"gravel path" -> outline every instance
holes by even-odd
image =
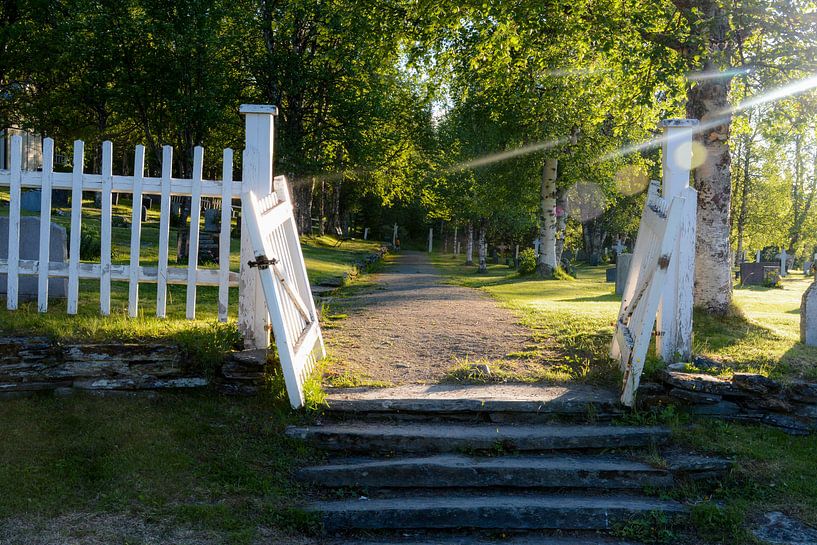
[[[377,285],[374,289],[339,300],[331,311],[347,313],[348,318],[333,323],[338,326],[324,331],[330,351],[336,361],[329,371],[335,374],[348,373],[365,376],[372,380],[397,384],[435,382],[443,378],[452,367],[465,359],[494,361],[505,358],[508,354],[521,351],[532,342],[531,331],[520,325],[513,313],[479,290],[446,284],[439,272],[428,260],[427,254],[419,252],[404,252],[396,256],[396,260],[373,278]]]

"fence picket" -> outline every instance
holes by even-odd
[[[219,281],[218,304],[218,320],[225,323],[228,318],[229,284],[228,285],[230,261],[230,243],[232,208],[232,189],[233,153],[232,149],[226,148],[223,153],[222,197],[221,210],[221,222],[219,238]]]
[[[14,135],[11,141],[10,174],[10,199],[8,245],[7,308],[11,310],[16,310],[18,306],[18,275],[19,253],[20,221],[21,190],[22,174],[22,139],[20,135]]]
[[[198,257],[201,208],[201,186],[203,166],[203,150],[202,146],[195,146],[194,151],[193,180],[192,179],[188,261],[188,274],[186,306],[186,317],[190,320],[195,319],[196,296],[196,282]]]
[[[101,202],[101,227],[100,231],[101,241],[101,255],[100,262],[101,266],[100,287],[100,310],[102,315],[107,317],[110,313],[111,299],[111,263],[112,213],[112,142],[104,141],[102,147],[102,179]]]
[[[41,191],[40,229],[39,236],[39,247],[38,298],[38,311],[42,313],[47,312],[48,302],[49,269],[50,263],[50,245],[52,190],[53,158],[54,154],[54,140],[46,137],[43,141],[43,157]]]
[[[78,308],[79,273],[81,230],[82,190],[84,162],[84,142],[77,139],[74,143],[73,172],[72,177],[71,216],[71,225],[69,249],[69,269],[67,303],[67,313],[73,315],[77,314]]]
[[[134,180],[132,198],[132,216],[130,250],[130,269],[128,314],[132,319],[138,315],[138,290],[141,232],[142,206],[142,183],[144,175],[144,155],[145,149],[143,145],[137,145],[135,149],[134,170]]]
[[[157,279],[157,308],[156,313],[157,317],[166,318],[167,281],[168,269],[169,245],[170,211],[171,182],[172,168],[172,147],[164,145],[163,150],[161,188],[160,225],[159,230],[159,243]]]

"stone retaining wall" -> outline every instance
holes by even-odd
[[[805,382],[782,383],[757,374],[735,373],[730,380],[704,374],[690,373],[666,369],[658,374],[657,381],[644,383],[639,389],[638,400],[640,407],[651,407],[669,404],[680,404],[690,413],[743,421],[758,422],[778,427],[791,434],[806,434],[817,431],[817,384]]]
[[[56,393],[69,393],[65,390],[126,391],[200,387],[207,385],[208,381],[205,377],[188,373],[180,351],[177,347],[129,343],[59,343],[46,338],[28,337],[1,337],[0,342],[0,397],[22,397],[38,391],[59,391]]]

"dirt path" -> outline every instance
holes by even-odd
[[[499,360],[514,352],[522,351],[532,340],[530,331],[517,323],[517,318],[482,291],[445,284],[444,279],[429,261],[426,253],[405,252],[396,256],[397,261],[375,276],[376,288],[343,299],[333,306],[333,312],[348,313],[348,318],[336,321],[337,327],[325,331],[330,352],[336,360],[330,371],[335,374],[347,373],[379,381],[397,384],[440,381],[457,363],[466,360]]]

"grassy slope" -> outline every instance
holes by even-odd
[[[665,422],[674,426],[677,441],[702,451],[733,457],[737,467],[723,485],[714,490],[694,487],[682,488],[677,495],[683,499],[703,502],[693,510],[694,525],[664,536],[665,542],[754,543],[745,526],[765,512],[779,510],[798,517],[810,524],[817,523],[817,437],[791,437],[773,428],[686,417],[669,409],[659,415],[635,415],[635,423]],[[433,260],[455,282],[483,289],[519,313],[521,320],[534,328],[541,350],[550,347],[566,361],[579,355],[590,359],[595,369],[607,369],[606,352],[619,304],[611,285],[604,282],[604,268],[579,268],[577,280],[544,281],[520,277],[503,265],[491,266],[487,275],[480,275],[447,257],[435,255]],[[695,315],[695,352],[724,361],[728,369],[752,369],[778,378],[817,377],[817,350],[799,344],[799,299],[810,281],[795,273],[783,281],[782,289],[760,288],[741,288],[735,290],[736,315],[724,320],[716,320],[702,314]],[[632,537],[654,538],[660,533],[651,528]],[[713,501],[726,507],[720,511],[713,508]]]

